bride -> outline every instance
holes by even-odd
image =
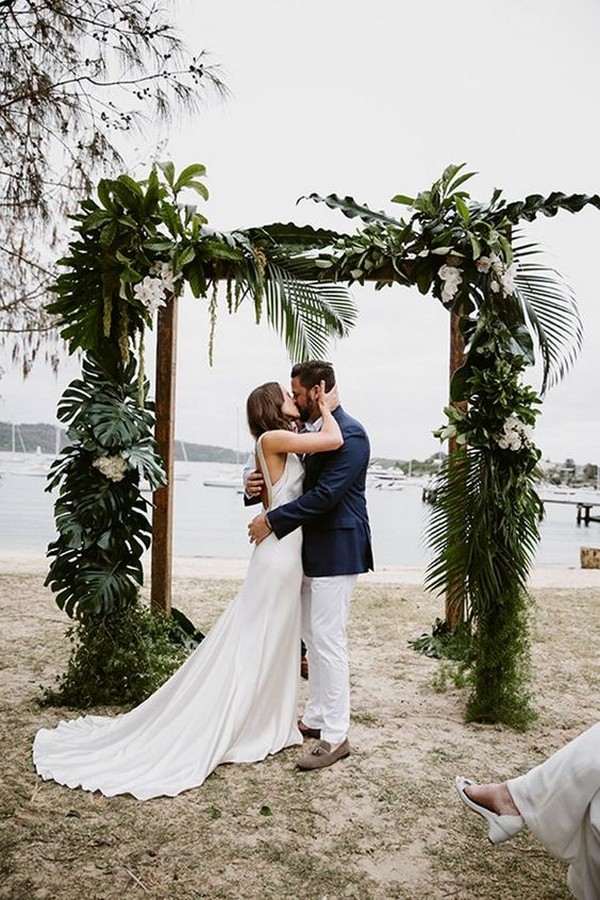
[[[245,582],[204,640],[173,676],[145,701],[131,711],[115,717],[85,716],[37,732],[33,747],[34,765],[43,779],[112,796],[128,792],[142,801],[157,796],[174,796],[187,789],[199,786],[220,763],[255,762],[288,746],[303,743],[296,724],[300,644],[301,532],[300,528],[279,541],[273,534],[253,548]],[[304,471],[299,455],[335,450],[343,444],[342,434],[330,411],[338,405],[335,387],[328,395],[322,382],[318,390],[318,402],[323,421],[322,431],[297,434],[289,423],[300,415],[288,390],[274,381],[256,388],[247,399],[249,430],[256,439],[256,462],[264,477],[263,504],[268,511],[301,495]]]

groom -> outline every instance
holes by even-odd
[[[333,412],[344,439],[344,446],[333,452],[309,454],[305,457],[304,493],[300,498],[256,517],[249,526],[250,541],[259,543],[272,531],[279,539],[299,527],[303,528],[302,636],[308,648],[309,662],[309,697],[304,716],[298,722],[302,736],[318,738],[319,743],[305,750],[298,759],[298,766],[303,769],[316,769],[328,766],[351,753],[348,738],[350,711],[349,665],[346,632],[350,600],[359,573],[374,568],[365,490],[366,472],[370,455],[369,439],[363,426],[338,406]],[[306,429],[319,430],[321,424],[317,400],[318,387],[323,380],[329,392],[336,382],[332,365],[318,360],[294,365],[291,374],[292,394]]]

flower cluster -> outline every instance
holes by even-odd
[[[511,415],[505,421],[501,432],[495,435],[494,438],[501,449],[507,449],[513,451],[517,451],[525,447],[533,447],[532,429],[515,416]]]
[[[442,302],[447,303],[453,299],[457,292],[462,281],[462,274],[456,265],[443,264],[438,271],[438,275],[443,282],[443,286],[441,296]]]
[[[170,262],[166,261],[156,261],[150,269],[151,274],[153,274],[162,281],[164,290],[174,293],[176,292],[177,283],[181,281],[182,276],[181,273],[176,275],[173,270]]]
[[[95,459],[91,465],[96,468],[108,479],[114,482],[119,482],[123,480],[128,467],[127,461],[118,454],[113,456],[106,456]]]
[[[165,306],[165,292],[176,293],[176,283],[181,279],[181,275],[175,275],[169,262],[157,261],[152,267],[148,275],[133,287],[134,298],[143,305],[152,316],[158,308]]]
[[[457,437],[457,428],[455,424],[450,423],[437,429],[432,432],[434,437],[438,438],[440,441],[444,441],[453,438]]]
[[[492,276],[490,286],[491,290],[496,293],[502,290],[503,294],[507,296],[514,294],[516,286],[516,280],[517,265],[514,263],[507,267],[501,257],[493,253],[488,256],[481,256],[476,260],[475,265],[478,271],[486,275],[491,272]]]
[[[447,424],[433,431],[433,436],[437,438],[441,441],[452,439],[456,439],[458,444],[462,444],[466,443],[467,437],[467,433],[469,429],[466,412],[456,407],[448,406],[443,409],[448,419]]]

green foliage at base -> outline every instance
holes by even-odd
[[[84,709],[94,706],[111,705],[133,706],[141,702],[156,690],[179,666],[188,655],[179,626],[169,618],[152,614],[146,606],[139,602],[122,609],[114,609],[108,614],[79,620],[66,632],[72,647],[66,672],[57,677],[57,687],[43,689],[41,704],[48,706],[66,706]]]
[[[447,621],[436,618],[431,633],[424,633],[414,640],[408,642],[412,649],[430,658],[440,660],[440,666],[432,678],[432,685],[436,692],[444,692],[448,685],[469,690],[465,720],[486,723],[500,723],[524,732],[537,716],[531,705],[529,635],[529,598],[525,591],[516,591],[504,596],[502,605],[480,618],[475,631],[471,623],[462,623],[453,631]]]
[[[498,602],[478,619],[477,631],[474,636],[474,664],[469,673],[469,683],[471,690],[467,705],[466,720],[485,723],[500,722],[517,730],[525,731],[537,716],[531,705],[531,681],[529,639],[529,597],[523,590],[504,591]]]
[[[470,628],[463,623],[454,632],[446,621],[436,617],[431,633],[423,633],[417,638],[408,642],[412,649],[430,658],[456,660],[468,664],[472,657],[472,638]]]

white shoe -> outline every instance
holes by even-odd
[[[488,838],[495,845],[511,838],[521,831],[525,824],[521,815],[499,815],[473,801],[465,792],[465,788],[473,783],[462,776],[456,776],[455,781],[456,789],[461,799],[467,806],[486,820],[489,827]]]

